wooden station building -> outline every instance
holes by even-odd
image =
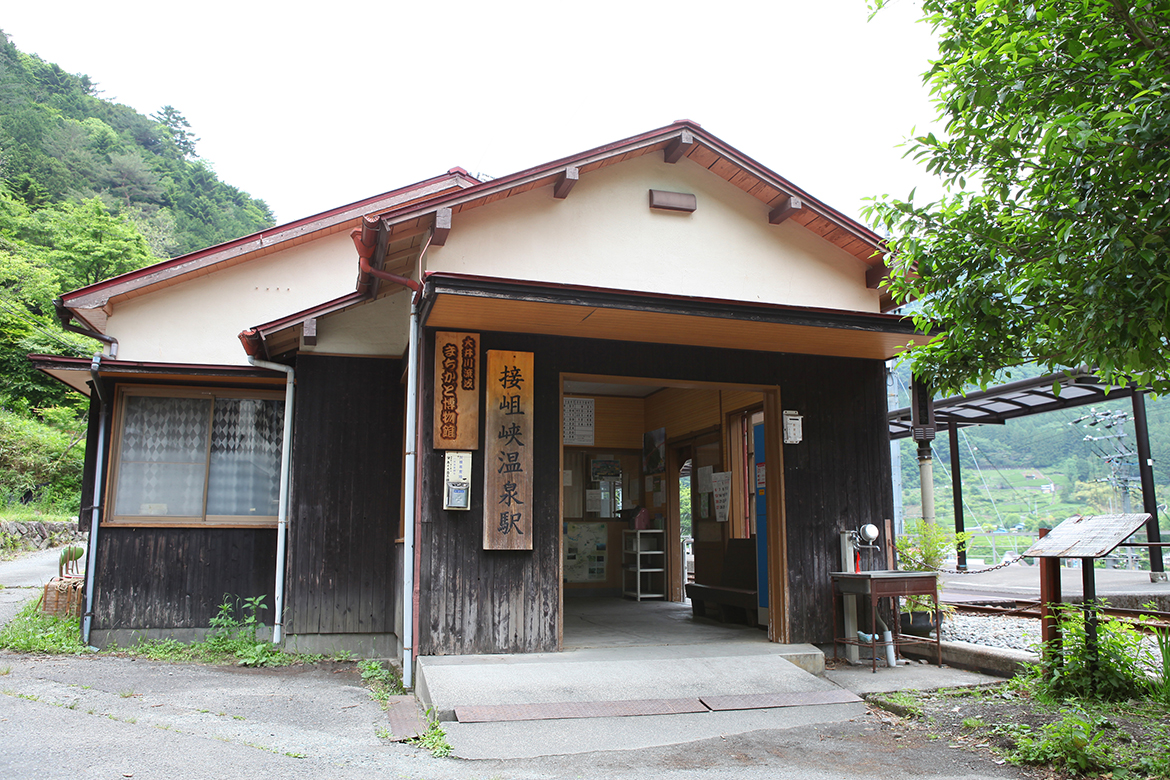
[[[757,619],[775,642],[827,642],[833,635],[829,572],[839,567],[839,533],[892,515],[884,361],[917,336],[908,321],[891,315],[879,282],[885,273],[880,237],[687,120],[500,178],[481,182],[458,168],[426,181],[70,292],[58,304],[63,320],[107,343],[95,359],[31,356],[38,367],[92,397],[82,524],[92,527],[85,631],[94,644],[141,635],[190,635],[206,627],[224,596],[264,596],[279,641],[305,649],[417,655],[556,651],[561,645],[566,598],[648,593],[681,602],[687,575],[680,524],[689,500],[695,582],[719,586],[731,547],[756,551]],[[661,546],[655,572],[639,572],[624,553],[633,524],[664,532],[643,542]]]

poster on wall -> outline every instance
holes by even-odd
[[[604,523],[564,523],[564,580],[573,583],[605,581],[606,577],[607,538],[608,526]]]
[[[643,472],[649,475],[665,473],[665,427],[644,433],[643,454]]]
[[[564,401],[563,416],[563,443],[567,446],[594,446],[595,414],[595,403],[593,398],[583,398],[565,397]]]
[[[532,529],[533,353],[489,350],[486,362],[486,404],[483,548],[488,549],[532,550]]]
[[[713,496],[715,507],[716,522],[728,522],[728,516],[731,482],[731,472],[720,472],[712,474]]]
[[[435,355],[433,448],[437,450],[478,450],[479,406],[479,333],[440,332],[435,335]]]
[[[611,458],[598,458],[590,460],[590,467],[591,479],[594,481],[620,479],[622,475],[622,469],[620,460]]]

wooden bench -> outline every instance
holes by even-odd
[[[756,549],[755,541],[751,539],[730,539],[725,550],[719,584],[691,583],[686,584],[686,593],[691,602],[693,614],[695,618],[708,616],[708,607],[712,610],[711,617],[722,622],[745,622],[750,626],[758,626],[757,611],[758,603]]]

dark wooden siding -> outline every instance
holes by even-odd
[[[784,408],[798,410],[803,416],[803,441],[797,445],[784,445],[785,485],[789,579],[789,622],[794,642],[830,643],[833,638],[830,572],[839,570],[839,534],[870,522],[883,529],[883,518],[892,516],[893,504],[887,427],[884,365],[880,362],[792,356],[782,385],[781,400]]]
[[[805,413],[805,443],[785,448],[790,549],[789,564],[794,591],[791,615],[794,641],[825,641],[832,638],[827,572],[836,567],[838,530],[876,521],[891,511],[888,446],[885,439],[883,365],[878,361],[809,357],[782,354],[489,333],[482,334],[482,349],[509,349],[535,352],[534,519],[532,553],[482,550],[483,490],[474,490],[471,512],[446,512],[441,507],[442,452],[431,451],[428,436],[420,453],[423,467],[421,531],[418,540],[421,555],[419,653],[440,654],[555,651],[559,603],[559,373],[566,372],[781,386],[782,405]],[[428,386],[433,375],[433,335],[428,331],[421,374]],[[483,447],[473,455],[473,477],[482,489]],[[431,431],[432,404],[424,402],[420,417],[422,431]]]
[[[394,629],[394,599],[398,581],[394,544],[399,529],[404,409],[400,382],[403,365],[400,360],[302,355],[298,359],[286,595],[286,632],[301,634],[332,633],[392,633]]]
[[[274,597],[276,530],[268,529],[154,528],[102,527],[99,532],[94,627],[98,629],[206,628],[226,595],[246,598],[265,594],[267,608],[258,617],[270,627]]]

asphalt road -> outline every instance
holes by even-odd
[[[656,780],[660,778],[743,778],[747,780],[837,780],[841,778],[921,778],[927,780],[1025,777],[1017,769],[996,764],[990,755],[949,748],[945,740],[928,740],[890,714],[859,709],[851,720],[753,731],[638,750],[590,752],[504,760],[437,759],[423,749],[387,739],[385,712],[366,692],[352,663],[265,670],[168,664],[103,655],[37,657],[0,651],[0,778],[7,780],[69,780],[133,778],[330,778],[360,780],[375,778],[426,778],[458,780],[577,778]],[[35,596],[40,586],[56,573],[56,550],[0,564],[0,611]],[[524,723],[523,739],[540,745],[551,721]],[[637,718],[626,718],[613,727],[638,727]],[[0,612],[2,622],[16,611]]]
[[[798,778],[805,780],[851,778],[996,778],[1025,776],[1012,768],[995,764],[990,756],[948,748],[945,740],[928,741],[892,716],[870,713],[842,723],[760,731],[644,750],[600,752],[505,761],[435,758],[422,749],[385,740],[377,731],[386,721],[379,705],[366,694],[354,669],[346,664],[291,670],[250,670],[165,664],[105,656],[37,657],[0,652],[0,776],[8,780],[104,778],[354,778],[450,778],[454,780],[498,778]],[[540,742],[540,721],[529,723],[526,739]]]

